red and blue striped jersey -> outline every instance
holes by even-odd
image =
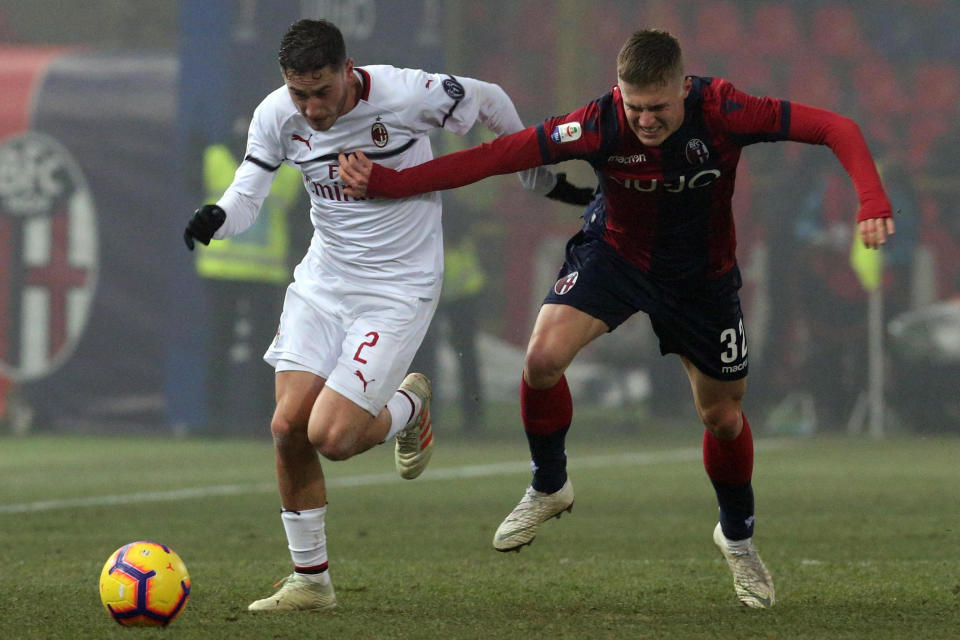
[[[619,88],[565,116],[549,119],[535,128],[542,162],[551,163],[577,158],[589,162],[597,174],[602,196],[587,217],[587,231],[598,233],[625,258],[642,269],[663,277],[716,276],[726,272],[735,264],[736,239],[731,205],[741,147],[754,142],[784,140],[789,134],[790,102],[744,95],[725,80],[695,77],[684,105],[683,125],[656,148],[643,145],[630,129],[625,118]]]
[[[892,215],[872,158],[855,122],[834,113],[782,100],[748,95],[721,78],[692,77],[692,87],[684,103],[683,125],[656,148],[643,145],[626,123],[619,87],[577,110],[508,136],[395,173],[374,164],[367,194],[400,197],[469,184],[485,177],[573,159],[589,161],[599,179],[600,194],[587,211],[587,232],[600,234],[619,254],[644,271],[663,278],[716,278],[734,266],[736,245],[732,200],[741,148],[755,142],[789,140],[829,145],[853,179],[861,204],[858,220]]]

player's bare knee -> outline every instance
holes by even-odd
[[[310,438],[311,443],[321,456],[330,461],[341,461],[350,458],[354,453],[352,439],[348,438],[348,433],[342,430],[319,430],[315,433],[311,431]]]
[[[717,405],[701,410],[701,416],[702,420],[707,430],[718,439],[725,441],[733,440],[738,437],[742,429],[742,422],[739,408],[734,408],[724,405]]]
[[[295,467],[316,455],[306,435],[306,427],[302,424],[298,424],[275,417],[271,423],[271,432],[273,437],[274,447],[280,465],[286,467]]]
[[[335,442],[326,442],[323,446],[318,448],[318,452],[326,459],[332,461],[341,461],[346,460],[353,456],[353,452],[352,447],[343,446],[341,443]]]
[[[529,386],[535,389],[545,389],[553,387],[559,380],[563,374],[567,363],[561,362],[548,351],[542,350],[529,350],[526,355],[524,372],[524,376]]]
[[[270,425],[271,434],[275,442],[279,445],[293,442],[297,440],[303,440],[304,430],[303,425],[296,424],[281,415],[274,415]]]

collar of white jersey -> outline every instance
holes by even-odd
[[[371,86],[371,78],[369,73],[365,69],[355,66],[354,71],[361,83],[361,92],[360,99],[364,101],[369,101],[369,97]]]

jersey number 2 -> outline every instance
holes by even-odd
[[[365,335],[369,340],[360,344],[354,356],[354,360],[367,365],[367,361],[359,356],[364,347],[372,347],[377,344],[380,335],[374,331],[366,333]]]

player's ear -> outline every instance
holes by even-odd
[[[344,73],[346,77],[350,77],[354,70],[354,60],[351,58],[347,58],[344,64]]]
[[[683,82],[683,98],[686,99],[692,87],[692,78],[688,76],[685,76]]]

